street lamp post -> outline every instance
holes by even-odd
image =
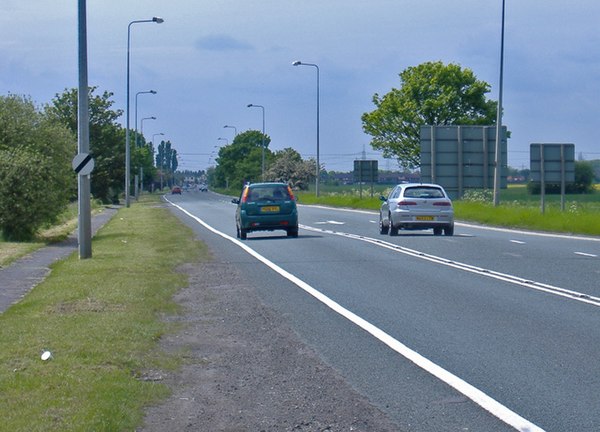
[[[144,120],[154,120],[158,119],[154,116],[150,116],[152,117],[146,117],[141,119],[140,124],[141,124],[140,135],[144,136],[143,135],[143,124]]]
[[[262,110],[262,180],[264,183],[265,177],[265,109],[263,105],[248,104],[247,107],[254,107],[261,108]]]
[[[319,129],[320,125],[320,71],[318,65],[310,63],[304,63],[300,61],[295,61],[291,64],[294,66],[300,66],[302,65],[315,67],[317,72],[316,76],[317,80],[316,82],[317,86],[316,99],[317,106],[316,107],[316,144],[317,148],[316,159],[316,170],[315,189],[315,193],[318,198],[319,194],[319,188],[320,166],[320,133]]]
[[[237,136],[237,128],[235,126],[225,125],[224,128],[233,128],[234,130],[234,136]]]
[[[222,138],[220,137],[216,140],[222,140],[226,141],[226,145],[228,145],[228,139],[226,138]]]
[[[140,163],[139,172],[139,179],[137,175],[136,174],[135,181],[135,196],[137,200],[139,196],[139,194],[143,188],[143,168],[141,164]],[[141,118],[141,131],[140,136],[141,134],[143,138],[143,121],[149,119],[156,120],[156,117],[152,116],[152,117]],[[137,117],[136,120],[136,139],[135,141],[136,149],[138,148],[137,139],[138,134],[137,133]]]
[[[495,144],[495,160],[494,179],[493,202],[494,206],[498,206],[500,201],[499,198],[501,182],[501,163],[502,161],[500,144],[501,146],[502,118],[502,107],[503,85],[503,74],[504,52],[504,33],[505,11],[505,0],[502,0],[502,12],[501,35],[500,63],[499,86],[499,95],[497,109],[496,131]]]
[[[135,110],[134,108],[135,114],[134,124],[135,132],[135,140],[134,138],[135,143],[135,147],[138,147],[138,138],[137,140],[138,135],[137,133],[138,119],[137,115],[138,111],[137,106],[138,108],[138,96],[141,94],[156,94],[158,93],[154,90],[151,90],[147,91],[141,91],[136,93],[135,100]]]
[[[154,22],[159,24],[165,21],[161,18],[157,17],[153,17],[152,19],[146,20],[136,20],[132,21],[128,24],[127,45],[127,59],[126,82],[126,125],[125,172],[125,197],[126,207],[130,207],[130,195],[129,197],[130,181],[130,125],[130,51],[131,29],[131,25],[139,23]]]
[[[164,136],[164,133],[160,132],[162,133],[153,134],[152,139],[152,145],[154,151],[154,147],[155,149],[154,140],[155,136]],[[161,157],[161,190],[162,192],[163,184],[163,179],[162,164],[162,160],[163,158]]]

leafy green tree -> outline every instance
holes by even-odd
[[[71,161],[75,153],[76,141],[68,129],[38,110],[29,98],[11,95],[6,97],[0,96],[0,184],[0,228],[5,239],[14,240],[30,240],[40,228],[55,221],[57,217],[66,207],[76,188],[76,178],[71,166]]]
[[[287,148],[283,150],[275,152],[269,169],[266,174],[268,180],[273,181],[286,182],[295,189],[306,190],[310,181],[314,180],[316,171],[316,161],[312,159],[305,161],[297,151],[291,148]]]
[[[486,99],[485,95],[490,91],[490,85],[483,81],[478,81],[471,70],[455,64],[446,65],[439,61],[424,63],[415,67],[409,67],[399,74],[402,86],[398,89],[394,88],[382,97],[376,94],[372,97],[376,110],[362,114],[363,130],[372,137],[371,144],[374,149],[382,150],[384,157],[395,158],[403,168],[412,168],[420,166],[420,127],[424,125],[476,125],[495,124],[497,102]]]
[[[113,93],[105,91],[100,95],[95,95],[96,87],[89,87],[89,116],[90,152],[94,158],[95,168],[91,175],[91,191],[93,196],[105,202],[113,202],[124,189],[123,181],[125,177],[125,130],[117,123],[117,119],[122,115],[122,110],[114,110],[112,107],[115,102],[111,100]],[[57,94],[50,105],[46,107],[46,111],[49,116],[65,125],[77,136],[77,96],[78,90],[74,89],[66,90],[61,95]],[[133,144],[132,142],[132,154],[134,154]]]
[[[271,139],[266,135],[263,136],[262,132],[254,130],[248,130],[237,135],[231,144],[221,147],[216,159],[217,165],[215,169],[213,180],[217,187],[233,186],[237,186],[241,187],[245,182],[254,182],[261,181],[262,177],[262,145],[264,136],[265,171],[267,171],[272,157],[272,152],[268,149]]]

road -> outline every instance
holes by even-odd
[[[434,237],[430,231],[401,232],[396,238],[378,234],[376,213],[299,205],[301,230],[298,239],[287,239],[284,232],[251,233],[243,243],[235,239],[234,205],[221,195],[199,192],[167,197],[175,211],[219,257],[235,263],[245,276],[261,287],[262,300],[286,317],[293,329],[350,383],[406,430],[422,431],[441,430],[498,431],[514,430],[579,431],[600,431],[600,293],[600,239],[546,235],[457,224],[454,237]]]

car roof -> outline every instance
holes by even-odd
[[[402,183],[397,185],[397,186],[406,187],[432,187],[443,188],[441,185],[432,183]]]
[[[262,182],[260,183],[252,183],[245,186],[248,187],[252,187],[271,186],[282,186],[286,187],[288,186],[287,183],[279,182]]]

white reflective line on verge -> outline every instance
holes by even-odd
[[[311,286],[258,253],[242,242],[228,235],[217,230],[183,208],[165,198],[169,203],[193,219],[210,231],[237,245],[249,254],[324,304],[337,313],[372,335],[398,353],[432,375],[449,385],[499,419],[519,431],[524,432],[545,432],[541,428],[530,422],[462,379],[439,366],[406,346],[391,336],[326,296]]]

